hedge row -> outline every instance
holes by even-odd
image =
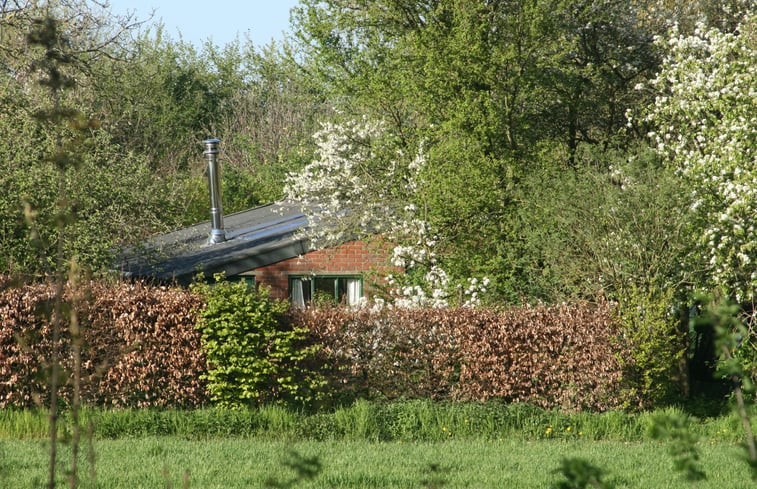
[[[527,402],[546,408],[606,410],[618,406],[622,397],[620,357],[629,358],[617,340],[618,335],[609,304],[517,308],[501,312],[482,309],[367,310],[311,309],[290,315],[293,325],[309,328],[313,342],[322,345],[320,356],[333,395],[356,398],[419,398],[460,401],[482,401],[496,398],[509,402]],[[88,404],[117,407],[195,407],[209,403],[206,387],[200,377],[207,371],[199,333],[193,328],[203,299],[185,289],[143,285],[139,283],[89,283],[78,313],[84,329],[83,370],[83,398]],[[4,288],[0,295],[0,407],[45,404],[52,342],[49,312],[55,289],[49,283]],[[68,333],[62,336],[59,351],[70,352]],[[62,385],[63,398],[70,396],[71,381]],[[72,360],[69,353],[61,362],[68,373]]]
[[[394,398],[425,398],[461,401],[484,401],[496,398],[511,402],[526,402],[543,407],[570,410],[603,410],[618,407],[624,398],[620,358],[629,358],[618,338],[618,330],[609,304],[603,303],[594,305],[585,304],[515,308],[500,312],[483,309],[350,311],[340,309],[308,310],[297,316],[297,321],[310,329],[316,342],[325,345],[324,355],[338,366],[332,374],[334,383],[351,389],[359,396]]]
[[[196,312],[202,305],[202,299],[186,290],[133,283],[115,283],[91,282],[77,292],[83,295],[77,308],[83,331],[82,367],[83,371],[82,399],[89,404],[117,407],[194,407],[207,403],[207,393],[200,375],[205,372],[205,361],[198,334],[194,329]],[[0,406],[24,407],[47,403],[50,360],[53,346],[50,318],[55,290],[53,284],[37,284],[4,289],[0,294]],[[63,329],[58,349],[65,354],[61,361],[67,380],[61,387],[62,398],[70,399],[72,361],[68,326]],[[71,290],[66,290],[67,301],[73,300]]]

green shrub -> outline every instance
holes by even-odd
[[[628,404],[640,402],[645,407],[666,405],[681,399],[685,377],[684,361],[687,348],[686,333],[680,329],[680,319],[673,311],[674,298],[672,292],[652,286],[644,290],[633,287],[623,293],[623,297],[616,311],[622,328],[624,339],[629,348],[631,358],[621,358],[624,369],[624,381],[627,386],[626,399]]]
[[[196,327],[200,332],[209,370],[202,378],[206,380],[211,399],[220,406],[234,408],[272,402],[307,405],[319,398],[319,390],[323,383],[315,368],[311,369],[308,364],[313,360],[318,347],[306,343],[308,329],[289,327],[283,317],[289,306],[286,302],[271,299],[265,287],[251,288],[243,282],[227,282],[218,274],[215,284],[196,283],[192,288],[206,299],[206,306],[199,313],[199,319]]]

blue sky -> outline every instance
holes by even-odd
[[[199,47],[210,37],[214,44],[222,46],[231,41],[238,35],[241,40],[245,39],[244,34],[248,33],[254,45],[259,48],[269,43],[273,37],[276,41],[283,39],[282,31],[289,31],[289,10],[297,4],[298,0],[216,0],[211,2],[192,0],[110,0],[111,10],[115,15],[133,11],[138,19],[147,19],[154,7],[155,11],[153,22],[161,20],[165,26],[165,31],[172,39],[179,40],[179,31],[183,39]]]

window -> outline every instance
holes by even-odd
[[[302,308],[311,302],[353,305],[357,305],[362,297],[362,279],[358,276],[324,276],[313,275],[309,276],[290,277],[290,297],[293,307]]]
[[[253,275],[245,272],[241,274],[231,276],[227,280],[231,282],[239,282],[243,281],[247,284],[248,288],[255,288],[256,284],[256,277]]]

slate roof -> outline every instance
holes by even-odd
[[[119,260],[118,270],[126,277],[148,277],[163,281],[174,281],[187,285],[198,272],[203,272],[207,277],[219,272],[225,272],[227,277],[310,252],[309,242],[298,233],[308,225],[308,220],[298,203],[273,203],[223,217],[226,234],[226,241],[214,244],[207,243],[211,227],[210,221],[198,224],[169,233],[157,236],[124,252]]]

